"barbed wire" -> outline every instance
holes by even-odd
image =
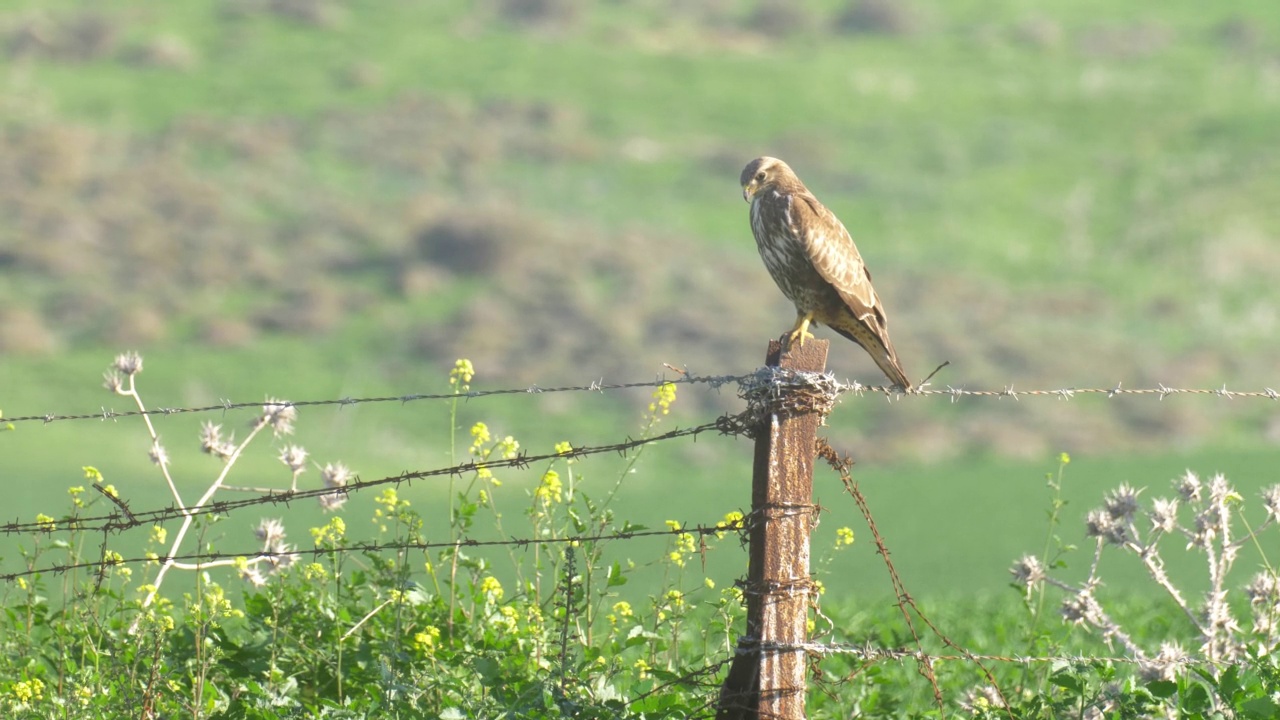
[[[715,389],[732,382],[738,382],[752,375],[700,377],[686,373],[674,379],[658,378],[653,380],[616,383],[604,383],[602,379],[587,384],[546,388],[533,385],[523,387],[443,393],[417,393],[394,396],[352,397],[299,401],[273,400],[250,402],[236,402],[221,400],[218,404],[189,407],[159,407],[143,410],[116,411],[105,407],[96,412],[72,414],[61,413],[31,414],[20,416],[0,418],[0,422],[14,423],[39,422],[46,424],[62,421],[87,420],[115,420],[133,417],[224,412],[241,409],[259,409],[273,407],[345,406],[381,403],[407,403],[426,400],[468,400],[507,395],[534,395],[569,392],[587,392],[602,393],[609,391],[640,388],[659,387],[668,384],[706,384]]]
[[[750,516],[739,521],[655,529],[626,529],[608,533],[554,537],[517,537],[485,540],[470,538],[434,541],[360,542],[334,547],[318,547],[310,549],[191,552],[171,556],[149,555],[70,563],[57,563],[25,570],[0,574],[0,581],[7,582],[48,573],[64,573],[80,570],[104,571],[123,566],[147,564],[161,565],[169,560],[197,565],[238,559],[295,559],[309,556],[318,558],[333,553],[379,553],[388,551],[508,547],[524,548],[545,545],[573,546],[589,543],[687,535],[722,538],[729,533],[741,534],[750,530]],[[1041,664],[1086,664],[1099,662],[1132,665],[1243,667],[1249,664],[1244,661],[1214,661],[1188,656],[1155,660],[1112,655],[1006,655],[965,652],[961,654],[940,654],[902,648],[879,647],[868,643],[817,642],[784,643],[755,641],[738,645],[737,653],[800,652],[815,656],[847,656],[874,663],[882,661],[947,662],[991,662],[1029,666]],[[714,664],[717,668],[729,662],[726,658]]]
[[[900,648],[884,648],[866,644],[805,642],[807,643],[754,643],[741,648],[736,652],[803,652],[807,654],[821,656],[845,655],[872,662],[885,660],[927,662],[939,661],[962,662],[982,661],[1029,666],[1033,665],[1062,663],[1073,664],[1100,662],[1133,665],[1188,666],[1249,666],[1246,661],[1212,661],[1188,656],[1156,660],[1110,655],[1054,655],[1034,656],[973,653],[957,654],[936,654],[923,651]]]
[[[358,542],[336,547],[318,547],[309,549],[268,550],[260,548],[246,551],[211,551],[184,553],[170,556],[158,554],[90,561],[59,563],[7,573],[0,573],[0,581],[9,581],[45,573],[59,574],[79,570],[103,571],[116,567],[150,563],[163,564],[169,561],[197,564],[204,564],[237,559],[294,559],[305,556],[320,557],[334,552],[353,553],[458,548],[511,547],[524,548],[543,545],[570,545],[617,540],[621,541],[664,536],[676,537],[687,534],[702,538],[709,535],[722,536],[727,533],[744,531],[750,523],[745,519],[741,521],[657,529],[623,529],[614,532],[556,537],[515,537],[500,539],[459,538],[454,540],[385,542]]]
[[[566,450],[535,455],[520,453],[513,457],[490,460],[474,460],[448,467],[406,472],[363,481],[358,476],[341,487],[275,491],[237,500],[211,501],[200,508],[185,508],[173,505],[158,509],[134,511],[123,498],[112,498],[119,511],[103,515],[23,522],[14,521],[0,525],[0,534],[47,533],[72,530],[110,533],[192,516],[223,514],[242,508],[259,505],[287,505],[295,501],[344,495],[379,486],[409,484],[414,480],[505,468],[523,469],[534,463],[555,460],[570,460],[602,453],[618,453],[625,456],[628,451],[647,445],[717,430],[725,434],[736,434],[741,431],[731,416],[723,416],[713,421],[686,428],[678,428],[659,434],[606,445],[572,447]]]
[[[685,373],[673,379],[659,378],[651,380],[614,383],[606,383],[601,379],[585,384],[543,388],[536,385],[450,393],[415,393],[393,396],[351,397],[295,401],[277,400],[238,402],[223,400],[216,404],[186,407],[176,406],[120,411],[104,407],[95,412],[30,414],[0,418],[0,422],[49,424],[54,422],[88,420],[116,420],[144,416],[166,416],[276,407],[313,407],[392,403],[406,404],[416,401],[443,400],[469,400],[500,396],[579,392],[601,393],[618,390],[658,387],[668,384],[680,385],[705,384],[716,390],[729,383],[742,384],[760,380],[760,375],[777,372],[777,368],[762,368],[754,372],[741,375],[697,376]],[[1270,387],[1254,390],[1230,390],[1225,384],[1219,388],[1180,388],[1159,384],[1154,387],[1125,388],[1121,382],[1112,387],[1066,387],[1018,390],[1012,385],[999,389],[970,389],[949,385],[944,388],[923,387],[904,392],[896,386],[868,385],[853,381],[838,382],[831,374],[826,374],[827,385],[838,394],[879,394],[895,399],[924,399],[947,398],[954,402],[964,398],[1051,398],[1068,401],[1079,395],[1099,395],[1108,399],[1125,396],[1155,396],[1161,400],[1174,395],[1212,396],[1227,399],[1235,398],[1280,400],[1280,391]]]
[[[1105,395],[1108,399],[1120,396],[1156,396],[1161,400],[1172,395],[1190,395],[1213,396],[1229,399],[1236,398],[1246,398],[1280,400],[1280,391],[1267,387],[1260,390],[1233,391],[1224,386],[1220,388],[1174,388],[1160,384],[1155,387],[1139,388],[1125,388],[1118,384],[1111,388],[1074,388],[1017,390],[1011,385],[1001,390],[969,390],[962,387],[948,386],[944,389],[922,388],[906,393],[904,397],[949,397],[953,402],[964,397],[1002,398],[1051,397],[1061,400],[1071,400],[1077,395]],[[842,392],[871,392],[892,395],[903,394],[891,387],[877,386],[863,387],[856,383],[841,385]]]
[[[747,375],[697,377],[684,373],[679,378],[608,384],[603,382],[543,389],[535,386],[449,393],[300,401],[271,401],[117,412],[105,409],[98,413],[29,415],[2,419],[9,423],[115,419],[280,407],[337,406],[422,400],[467,400],[504,395],[604,391],[701,383],[716,389],[733,382],[748,405],[747,411],[648,437],[536,455],[521,454],[496,460],[476,459],[447,467],[413,471],[366,480],[357,477],[343,487],[261,492],[253,497],[211,503],[195,508],[174,506],[135,512],[124,498],[107,495],[113,506],[109,514],[1,525],[0,533],[103,532],[103,558],[92,561],[66,561],[0,574],[0,582],[41,575],[93,570],[101,577],[114,568],[150,564],[230,565],[234,561],[289,561],[308,556],[319,558],[334,553],[370,553],[498,547],[519,548],[596,543],[689,535],[704,538],[745,531],[756,519],[749,515],[745,521],[653,529],[635,528],[559,537],[458,538],[432,541],[356,542],[337,547],[289,548],[278,546],[238,552],[210,550],[169,555],[147,554],[126,558],[105,552],[109,533],[196,516],[223,514],[251,506],[289,504],[296,500],[346,495],[379,486],[408,484],[417,479],[460,475],[503,468],[525,468],[535,463],[574,459],[607,452],[626,453],[646,445],[716,430],[723,434],[748,434],[770,413],[794,411],[827,413],[836,396],[882,394],[892,399],[949,398],[952,403],[964,398],[1051,398],[1068,401],[1079,395],[1115,397],[1182,395],[1280,400],[1280,394],[1268,387],[1260,391],[1169,387],[1161,384],[1153,388],[1098,388],[969,390],[962,387],[922,388],[905,393],[895,388],[837,381],[829,374],[799,373],[763,368]],[[824,457],[839,474],[866,517],[879,553],[884,557],[905,620],[917,646],[915,650],[836,642],[740,644],[737,652],[797,652],[814,657],[847,656],[869,663],[914,661],[931,684],[940,709],[943,698],[932,666],[936,662],[961,662],[980,667],[994,687],[996,681],[984,662],[1022,665],[1111,663],[1139,665],[1223,666],[1238,663],[1218,663],[1187,657],[1165,661],[1105,655],[1026,656],[972,653],[947,637],[918,609],[889,561],[889,553],[849,472],[851,460],[840,457],[823,442]],[[654,689],[651,694],[675,684],[707,681],[730,661],[726,658]],[[923,632],[918,632],[908,608],[953,653],[933,654],[921,648]],[[798,390],[808,391],[806,403],[795,404]],[[572,596],[572,583],[565,582],[563,594]]]

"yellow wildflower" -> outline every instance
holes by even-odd
[[[536,489],[535,495],[545,503],[549,502],[553,500],[558,503],[563,502],[563,489],[561,480],[559,474],[554,470],[548,470],[543,474],[541,485]]]
[[[487,425],[483,422],[477,422],[471,428],[470,433],[473,439],[470,449],[471,454],[478,456],[482,454],[482,447],[491,441],[491,435]]]
[[[450,373],[450,385],[454,387],[457,391],[467,391],[475,373],[474,367],[471,361],[467,359],[458,359]]]
[[[417,648],[425,654],[429,655],[433,653],[441,634],[439,628],[432,626],[425,626],[421,632],[415,633],[414,638],[414,643]]]
[[[14,684],[12,691],[15,697],[22,703],[28,703],[34,700],[39,700],[43,699],[43,692],[45,685],[40,679],[35,678],[27,681],[20,681]]]
[[[665,415],[669,414],[670,408],[676,399],[676,387],[674,383],[666,382],[659,386],[652,395],[655,401],[649,404],[649,411],[651,415]]]
[[[492,576],[486,576],[481,582],[479,589],[486,597],[492,601],[500,600],[503,597],[504,591],[499,581]]]

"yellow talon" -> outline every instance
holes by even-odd
[[[789,335],[788,346],[795,343],[799,339],[799,346],[803,347],[805,339],[811,339],[815,336],[808,332],[808,328],[813,318],[812,312],[808,314],[797,314],[796,323]]]

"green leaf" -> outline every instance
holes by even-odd
[[[607,580],[607,587],[615,587],[625,585],[628,581],[619,562],[615,561],[609,568]]]
[[[1225,670],[1221,675],[1218,682],[1217,689],[1221,697],[1226,698],[1232,698],[1240,690],[1239,675],[1239,666],[1232,665]]]
[[[1067,690],[1078,695],[1083,693],[1085,684],[1079,676],[1069,671],[1065,671],[1056,673],[1050,677],[1050,682],[1057,686]]]
[[[1245,717],[1270,720],[1280,717],[1280,705],[1268,697],[1260,697],[1251,699],[1239,704],[1238,708]]]
[[[501,665],[496,661],[487,657],[483,657],[476,660],[474,664],[475,669],[480,676],[484,680],[486,685],[490,685],[501,676]]]
[[[1208,692],[1204,686],[1200,684],[1194,684],[1187,688],[1182,697],[1181,707],[1185,710],[1197,711],[1208,708],[1210,704],[1210,700]]]
[[[1177,691],[1177,683],[1172,681],[1162,680],[1156,680],[1147,684],[1146,687],[1155,697],[1165,699],[1172,697]]]

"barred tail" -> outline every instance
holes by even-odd
[[[873,329],[857,321],[850,326],[842,327],[834,325],[828,325],[840,334],[863,347],[890,381],[905,391],[911,390],[913,386],[897,357],[891,342],[883,328]]]

